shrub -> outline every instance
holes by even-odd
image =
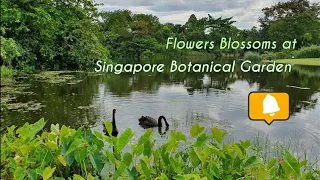
[[[1,57],[2,57],[5,64],[6,65],[10,65],[12,60],[16,58],[21,56],[23,51],[21,47],[17,44],[15,40],[11,38],[5,38],[2,36],[0,36],[1,42],[1,52],[0,50]]]
[[[305,47],[304,47],[300,49],[293,52],[294,57],[297,58],[320,58],[320,45],[311,45],[313,46]]]
[[[249,60],[253,62],[260,62],[261,60],[261,58],[259,54],[260,53],[249,51],[244,54],[244,58],[245,60]]]
[[[148,49],[142,52],[142,58],[145,59],[149,60],[150,59],[154,56],[155,53],[151,51]]]
[[[292,55],[292,50],[282,50],[284,51],[274,52],[269,52],[262,55],[260,56],[265,57],[266,57],[268,60],[270,56],[271,60],[280,59],[285,59],[292,58],[293,54]]]
[[[14,70],[11,68],[9,68],[5,66],[1,66],[1,77],[11,77],[15,75],[16,74],[15,70]]]
[[[210,129],[210,133],[206,133],[205,128],[195,124],[190,131],[190,140],[183,133],[171,131],[166,142],[162,145],[157,147],[153,138],[153,130],[149,129],[138,139],[137,143],[132,143],[133,132],[130,128],[125,130],[118,138],[106,136],[99,132],[83,128],[75,130],[65,126],[51,125],[50,132],[42,132],[46,122],[42,119],[33,124],[26,123],[15,131],[15,125],[7,129],[7,133],[2,136],[1,143],[1,178],[6,179],[37,179],[41,177],[46,180],[50,178],[57,179],[71,179],[70,177],[80,180],[85,179],[149,179],[161,180],[170,179],[267,179],[320,179],[320,172],[306,167],[307,161],[300,161],[288,152],[283,152],[283,156],[280,160],[275,158],[268,160],[250,154],[251,144],[249,140],[236,143],[224,142],[223,138],[227,133],[216,127]],[[112,131],[112,123],[108,120],[105,124],[110,135]],[[123,151],[127,145],[131,146],[131,151]]]

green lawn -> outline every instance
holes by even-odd
[[[294,64],[301,65],[319,66],[320,66],[320,58],[305,58],[303,59],[286,59],[274,60],[278,63]]]

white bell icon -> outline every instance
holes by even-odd
[[[261,113],[265,114],[269,114],[270,116],[274,116],[276,111],[277,112],[281,110],[280,109],[278,105],[277,101],[274,97],[269,94],[267,94],[263,101],[263,112]]]

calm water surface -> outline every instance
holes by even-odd
[[[14,125],[18,126],[28,122],[32,123],[44,117],[48,124],[57,123],[73,127],[86,126],[102,132],[103,128],[102,124],[104,120],[111,119],[111,113],[113,108],[117,109],[116,119],[118,128],[121,134],[126,128],[132,128],[137,137],[146,131],[138,125],[138,118],[145,114],[156,118],[161,115],[166,116],[170,126],[170,130],[176,130],[188,133],[192,125],[197,122],[208,127],[217,126],[230,132],[228,139],[236,141],[240,139],[253,139],[258,134],[269,137],[272,141],[293,142],[300,148],[307,149],[312,158],[319,156],[320,148],[320,80],[319,69],[315,67],[299,67],[299,70],[288,73],[265,73],[261,74],[253,73],[243,73],[239,71],[232,73],[214,73],[210,74],[192,73],[161,73],[145,74],[141,73],[136,75],[124,74],[119,75],[107,74],[98,75],[93,73],[77,73],[61,74],[61,76],[72,75],[78,79],[78,83],[54,83],[32,78],[18,80],[16,86],[25,85],[23,91],[28,93],[9,94],[1,93],[7,97],[15,97],[7,104],[25,104],[22,108],[4,108],[1,114],[2,132],[9,126]],[[270,126],[262,121],[251,121],[248,117],[248,94],[253,91],[268,91],[287,92],[290,96],[290,119],[286,121],[275,121]],[[166,135],[158,136],[158,129],[155,129],[160,144],[168,137]],[[37,104],[39,108],[29,109],[33,104]],[[303,87],[302,89],[296,87]]]

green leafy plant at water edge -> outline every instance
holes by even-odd
[[[257,179],[320,179],[320,170],[306,168],[307,161],[300,161],[288,152],[283,152],[282,159],[272,159],[266,162],[258,157],[250,155],[251,142],[247,140],[238,143],[224,142],[223,138],[227,133],[215,127],[208,130],[196,124],[190,129],[190,140],[181,132],[170,131],[167,142],[158,147],[153,137],[153,130],[149,129],[138,139],[137,143],[132,143],[131,140],[134,134],[130,128],[121,133],[118,137],[105,136],[100,132],[82,128],[74,129],[64,126],[52,125],[49,132],[42,131],[46,122],[42,119],[33,124],[27,123],[18,129],[14,126],[10,127],[2,137],[1,144],[1,178],[6,179],[76,179],[80,180],[85,179],[91,180],[100,179],[154,179],[158,180],[175,179]],[[112,131],[111,121],[106,121],[105,126],[110,135]],[[125,150],[128,145],[131,150]]]
[[[11,77],[15,75],[16,73],[16,71],[11,68],[9,68],[5,66],[1,66],[1,77],[3,78],[7,77]]]
[[[244,54],[244,58],[245,60],[249,60],[253,62],[260,62],[262,60],[259,54],[260,53],[249,51]]]
[[[275,52],[268,52],[264,54],[260,55],[264,58],[262,59],[266,58],[268,60],[283,59],[291,59],[293,55],[293,51],[291,50],[281,50],[283,51]]]
[[[305,47],[304,47],[300,49],[293,52],[294,57],[297,58],[319,58],[320,56],[320,46],[318,45],[311,45],[313,46]]]
[[[320,56],[320,46],[318,45],[313,45],[306,47],[302,47],[301,49],[295,50],[284,50],[277,52],[269,52],[261,56],[265,57],[269,58],[270,56],[272,60],[279,59],[292,59],[292,60],[304,58],[319,58]]]

